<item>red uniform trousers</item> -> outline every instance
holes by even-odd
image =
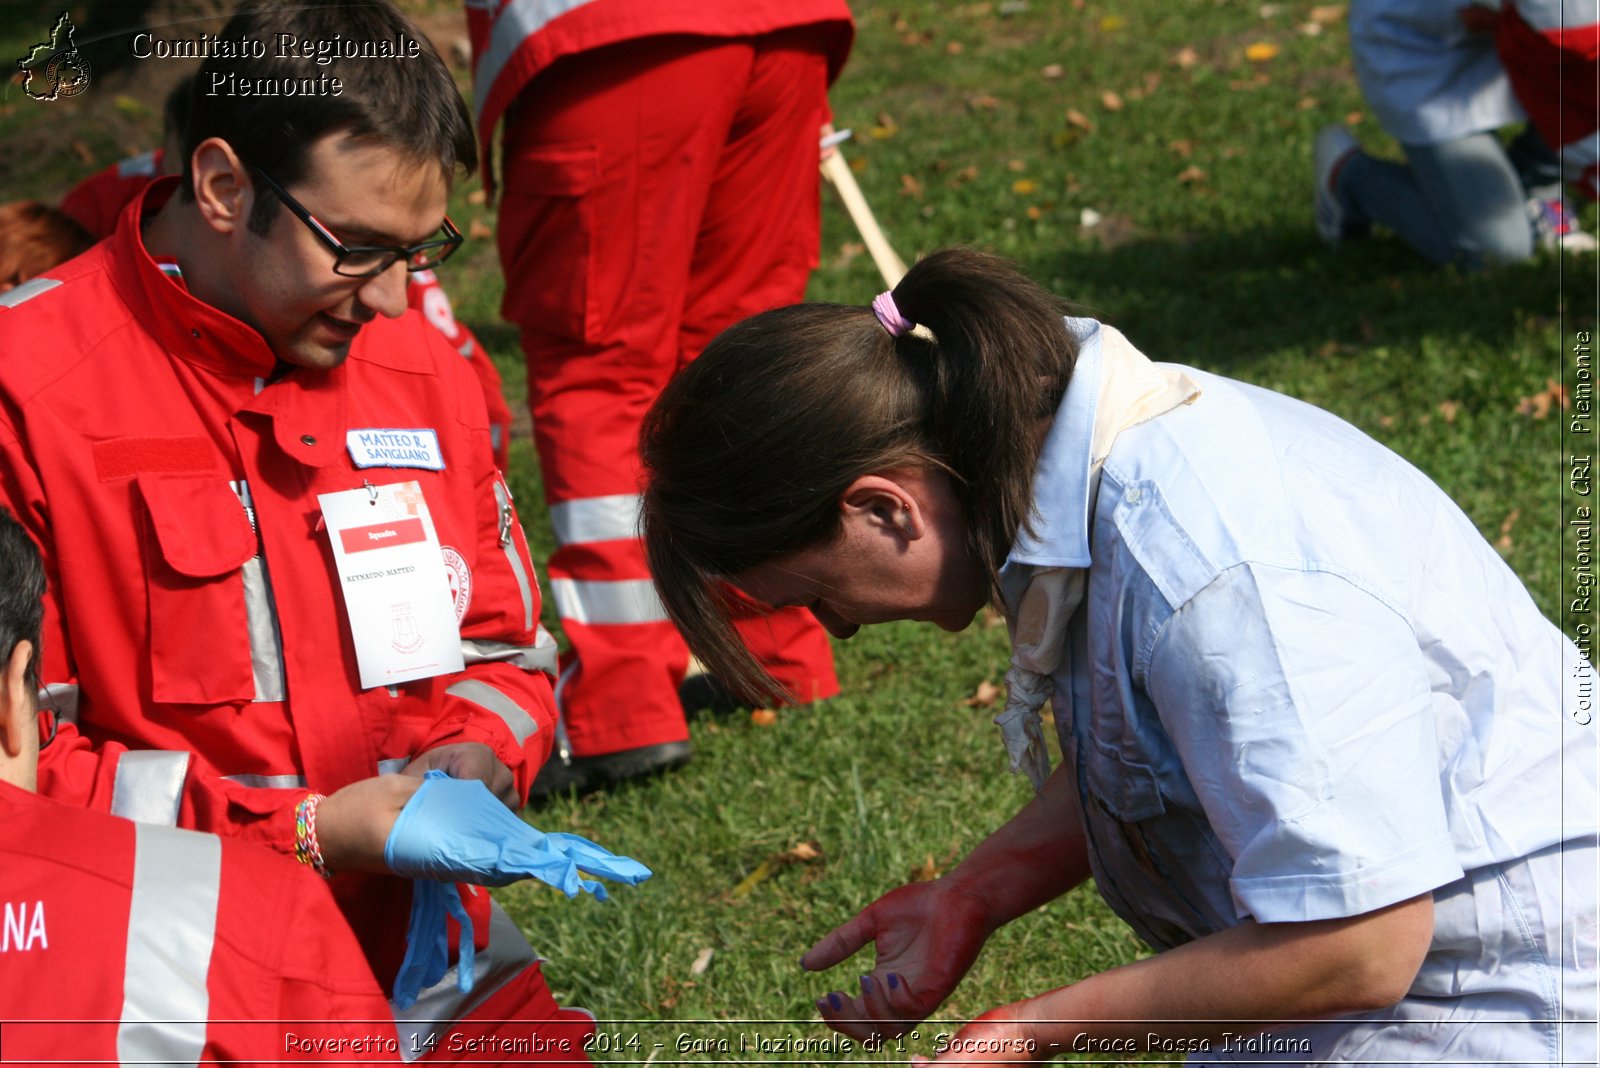
[[[507,115],[498,246],[508,285],[502,313],[522,330],[535,435],[558,548],[549,563],[551,592],[573,653],[556,693],[575,755],[586,756],[685,739],[688,733],[677,693],[688,655],[654,592],[636,529],[640,475],[637,444],[641,420],[668,380],[726,326],[755,313],[801,300],[819,241],[818,135],[826,118],[827,28],[803,27],[750,38],[667,36],[628,41],[561,59],[533,79]],[[740,635],[776,676],[802,700],[830,697],[838,688],[826,635],[808,612],[789,609],[740,621]]]

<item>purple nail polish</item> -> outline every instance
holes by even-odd
[[[860,985],[864,993],[871,994],[874,990],[872,976],[863,974],[859,978]]]
[[[828,1008],[828,1003],[826,1000],[819,998],[814,1003],[820,1015],[821,1014],[825,1014]]]
[[[898,975],[892,972],[887,979],[888,985],[891,991],[899,989],[900,980]]]
[[[835,1012],[842,1011],[843,1007],[843,1002],[841,997],[836,993],[830,993],[828,996],[829,1003]]]

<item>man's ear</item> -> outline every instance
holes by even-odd
[[[246,224],[256,190],[247,169],[230,145],[220,138],[208,138],[196,147],[193,159],[193,188],[197,207],[203,219],[218,233],[233,233]]]
[[[914,489],[913,480],[891,475],[868,475],[857,478],[844,492],[840,506],[845,520],[863,522],[873,529],[893,532],[908,541],[921,538],[926,528],[921,501]]]
[[[34,645],[24,639],[16,644],[0,672],[0,749],[8,759],[18,759],[22,754],[26,736],[30,731],[37,738],[38,727],[35,718],[37,694],[29,682],[28,671],[34,652]]]

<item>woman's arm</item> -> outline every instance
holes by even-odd
[[[1320,921],[1265,924],[1247,922],[1153,957],[1103,972],[1075,984],[992,1010],[958,1032],[936,1062],[956,1064],[1052,1057],[1071,1052],[1122,1054],[1196,1051],[1200,1041],[1217,1042],[1225,1033],[1243,1038],[1265,1029],[1270,1021],[1318,1019],[1380,1009],[1399,1001],[1410,987],[1431,943],[1433,931],[1433,895],[1425,894],[1360,916]]]

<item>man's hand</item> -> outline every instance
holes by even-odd
[[[330,871],[391,872],[384,858],[385,845],[401,811],[421,785],[421,779],[395,774],[387,774],[352,783],[324,799],[317,809],[317,835],[325,863]]]
[[[416,758],[403,770],[402,774],[420,779],[428,770],[441,770],[454,779],[480,779],[496,797],[514,811],[521,808],[521,798],[517,795],[513,773],[498,758],[490,746],[480,743],[454,743],[429,750]]]
[[[986,903],[947,878],[931,882],[910,884],[891,891],[813,946],[800,962],[807,971],[823,970],[843,961],[870,942],[875,943],[876,967],[859,979],[860,993],[856,997],[837,990],[816,1002],[825,1022],[836,1031],[857,1039],[900,1036],[939,1007],[965,975],[993,930]]]

